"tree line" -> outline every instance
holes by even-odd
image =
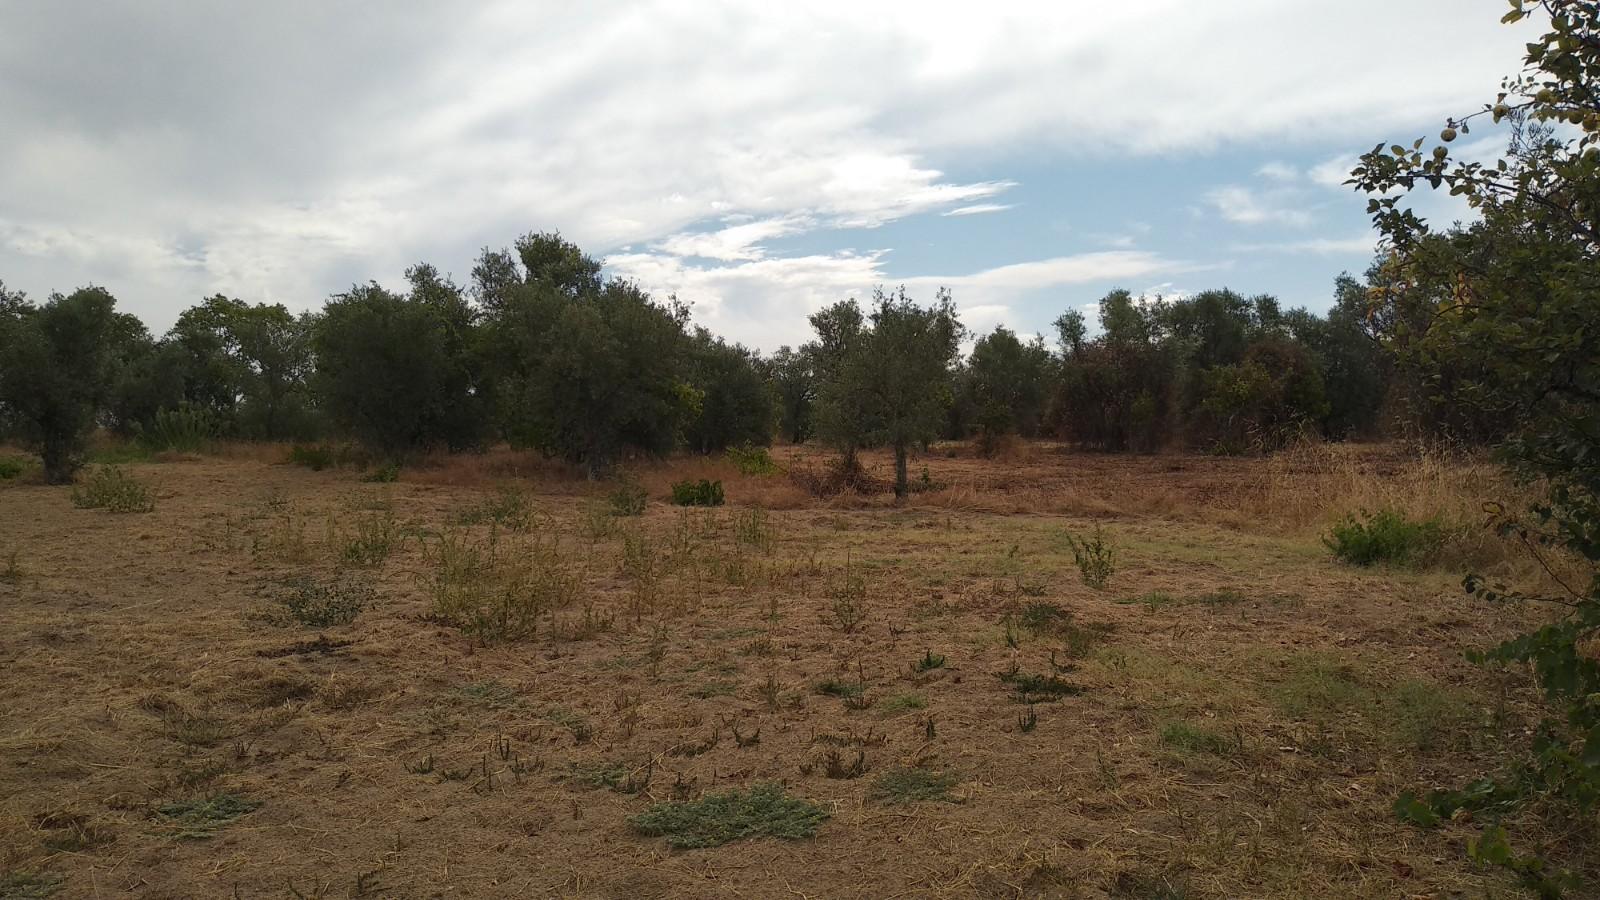
[[[180,415],[219,437],[268,441],[349,438],[392,460],[429,450],[469,451],[502,441],[603,472],[626,457],[813,439],[838,449],[847,468],[865,448],[888,447],[894,453],[897,493],[908,491],[907,459],[934,439],[976,436],[987,451],[1009,435],[1053,435],[1104,451],[1146,451],[1180,445],[1233,452],[1272,448],[1304,432],[1342,438],[1373,431],[1388,393],[1391,366],[1369,313],[1367,285],[1341,276],[1329,315],[1282,309],[1274,298],[1214,290],[1172,300],[1113,291],[1099,302],[1097,334],[1077,309],[1058,318],[1055,346],[999,326],[972,342],[947,289],[923,303],[899,291],[876,291],[867,304],[844,300],[811,315],[812,341],[765,355],[690,325],[689,308],[674,297],[658,300],[630,280],[603,277],[601,263],[555,233],[530,233],[503,250],[484,249],[463,286],[426,263],[408,269],[403,292],[369,282],[332,296],[319,311],[294,314],[281,304],[253,304],[218,294],[182,312],[169,332],[157,338],[102,287],[87,287],[37,303],[0,285],[0,432],[38,451],[49,481],[70,480],[95,426],[133,437],[148,433],[163,415]]]

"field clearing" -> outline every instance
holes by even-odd
[[[1529,677],[1473,667],[1461,655],[1540,619],[1544,610],[1480,604],[1460,591],[1467,567],[1532,580],[1532,566],[1493,539],[1467,530],[1440,564],[1424,570],[1360,569],[1332,560],[1320,534],[1344,513],[1389,505],[1470,524],[1480,501],[1507,491],[1486,464],[1411,458],[1390,447],[1312,447],[1266,459],[1189,456],[1109,457],[1020,445],[1000,461],[942,444],[913,464],[925,487],[899,508],[884,496],[813,499],[785,476],[746,476],[721,461],[679,460],[636,470],[651,499],[643,516],[610,516],[607,486],[505,451],[405,470],[396,484],[364,483],[353,469],[315,472],[278,463],[280,448],[126,467],[155,492],[155,511],[127,516],[74,508],[66,488],[0,484],[0,598],[0,870],[59,884],[58,897],[942,896],[1187,898],[1516,896],[1503,874],[1473,870],[1460,850],[1466,826],[1424,831],[1398,823],[1390,808],[1400,790],[1458,783],[1516,756],[1537,716]],[[746,840],[680,851],[628,824],[654,804],[769,783],[829,814],[812,838]],[[549,599],[522,619],[464,629],[440,614],[439,596],[512,590]],[[1117,570],[1103,590],[1083,585],[1066,538],[1099,526],[1117,543]],[[667,505],[667,484],[685,477],[723,479],[729,505],[699,510]],[[308,605],[354,620],[311,628],[287,613]],[[818,451],[783,449],[780,461],[800,469],[824,464]],[[516,640],[481,639],[513,625],[528,633]]]

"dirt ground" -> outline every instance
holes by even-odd
[[[1465,824],[1425,831],[1398,823],[1390,808],[1400,790],[1457,785],[1514,755],[1538,715],[1526,675],[1482,670],[1462,658],[1541,614],[1465,598],[1457,559],[1426,569],[1357,568],[1332,560],[1319,535],[1342,513],[1387,501],[1468,521],[1494,478],[1477,464],[1416,461],[1391,448],[1321,449],[1267,459],[1096,456],[1038,444],[986,461],[962,447],[936,447],[912,465],[921,490],[901,507],[882,497],[814,499],[785,475],[739,475],[728,463],[686,460],[636,469],[651,498],[643,516],[611,516],[610,488],[506,451],[403,471],[397,483],[365,483],[354,469],[315,472],[280,463],[281,449],[125,466],[154,492],[155,510],[127,515],[74,507],[67,488],[0,482],[0,874],[0,896],[215,898],[344,897],[1516,897],[1503,875],[1475,870],[1462,853]],[[629,825],[654,804],[771,782],[828,812],[814,838],[746,840],[679,851]],[[441,571],[465,550],[496,554],[500,568],[536,560],[534,587],[558,583],[515,640],[489,640],[440,612]],[[1116,547],[1115,571],[1104,589],[1083,584],[1066,535],[1091,536],[1098,524]],[[685,476],[725,479],[728,506],[688,510],[667,504],[667,484]],[[1514,556],[1481,537],[1460,538],[1460,563],[1527,578]],[[944,797],[898,803],[885,778],[911,769],[944,777]],[[289,606],[305,600],[362,605],[348,624],[302,625]],[[801,471],[824,464],[818,452],[783,449],[779,461]],[[1056,687],[1023,694],[1027,676]]]

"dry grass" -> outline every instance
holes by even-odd
[[[1361,505],[1393,505],[1456,522],[1501,485],[1483,463],[1405,458],[1391,448],[1309,447],[1272,459],[1098,456],[1041,443],[993,460],[944,444],[913,463],[933,483],[899,507],[882,495],[811,498],[784,476],[744,476],[723,460],[685,459],[630,467],[653,497],[643,516],[592,520],[609,489],[557,464],[508,451],[422,462],[392,484],[362,484],[355,470],[312,472],[239,449],[179,465],[131,464],[162,498],[151,514],[116,518],[74,509],[63,488],[0,484],[0,514],[26,565],[1,584],[0,872],[63,878],[60,897],[122,892],[153,896],[321,896],[765,896],[784,889],[810,896],[1386,897],[1515,895],[1499,874],[1472,869],[1459,852],[1465,827],[1424,833],[1397,823],[1388,808],[1398,790],[1462,781],[1510,758],[1538,709],[1527,677],[1473,668],[1461,653],[1534,622],[1546,611],[1463,601],[1456,570],[1360,570],[1332,561],[1317,539],[1326,523]],[[676,855],[627,824],[657,804],[724,796],[770,782],[829,813],[812,839],[748,841]],[[356,618],[275,624],[255,616],[292,577],[360,580],[375,593]],[[515,606],[517,626],[487,643],[437,607],[439,578],[473,591],[472,611],[531,596],[545,573],[560,581],[550,600]],[[1064,535],[1099,525],[1118,543],[1117,569],[1104,591],[1082,586]],[[664,503],[669,483],[688,478],[724,481],[729,507],[681,511]],[[498,541],[493,585],[444,564],[442,536],[465,548]],[[510,487],[528,497],[528,530],[472,514]],[[350,536],[371,519],[407,535],[384,554],[349,556]],[[823,465],[821,450],[785,447],[774,453],[784,465]],[[1499,550],[1490,569],[1515,576],[1521,563]],[[842,628],[840,597],[867,615]],[[865,459],[880,478],[888,459]]]

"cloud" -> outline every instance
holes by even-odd
[[[999,212],[1014,208],[1013,204],[990,204],[977,204],[958,207],[942,213],[943,216],[962,216],[983,214]]]
[[[1375,254],[1379,236],[1372,232],[1346,238],[1317,238],[1271,243],[1234,244],[1231,249],[1236,252],[1247,253],[1259,252],[1326,255]]]
[[[1208,191],[1204,198],[1226,221],[1248,225],[1279,224],[1301,227],[1311,224],[1313,218],[1306,209],[1287,203],[1292,195],[1281,192],[1262,192],[1238,185],[1226,185]]]
[[[203,294],[218,291],[305,308],[358,279],[394,280],[419,258],[462,272],[480,246],[500,246],[526,230],[556,228],[596,255],[631,246],[667,276],[696,269],[683,259],[722,262],[689,281],[722,285],[726,305],[753,304],[746,333],[768,344],[789,326],[772,326],[762,286],[790,299],[836,295],[840,281],[875,271],[872,253],[846,254],[857,230],[949,212],[951,227],[997,207],[1040,207],[1015,180],[1025,161],[1049,159],[1064,177],[1100,177],[1095,166],[1139,154],[1190,158],[1222,148],[1338,146],[1477,104],[1516,61],[1526,32],[1455,13],[1455,0],[1197,3],[1169,0],[1107,6],[1086,17],[1069,3],[996,8],[977,18],[961,3],[823,1],[791,5],[472,2],[386,5],[380,17],[356,6],[298,2],[239,6],[171,0],[161,3],[18,5],[0,32],[0,104],[8,131],[0,152],[0,273],[36,294],[92,281],[107,285],[159,330]],[[1257,192],[1219,194],[1214,208],[1243,222],[1295,224],[1296,212]],[[1373,20],[1409,37],[1405,55],[1370,37]],[[1018,261],[999,247],[974,266],[999,271]],[[777,242],[805,237],[795,259],[778,259]]]
[[[1279,161],[1271,161],[1258,168],[1257,175],[1270,180],[1282,182],[1293,182],[1299,180],[1301,173],[1295,166]]]
[[[617,254],[605,259],[608,269],[691,303],[695,321],[729,338],[770,350],[782,343],[797,344],[811,337],[806,315],[850,296],[864,300],[876,286],[904,285],[912,296],[927,301],[940,286],[950,288],[968,326],[1002,324],[1024,329],[1014,318],[1017,301],[1055,289],[1145,277],[1159,272],[1192,270],[1193,264],[1138,250],[1093,252],[994,267],[969,273],[894,278],[884,271],[887,251],[847,252],[736,262],[725,265],[696,265],[680,257],[656,253]]]

